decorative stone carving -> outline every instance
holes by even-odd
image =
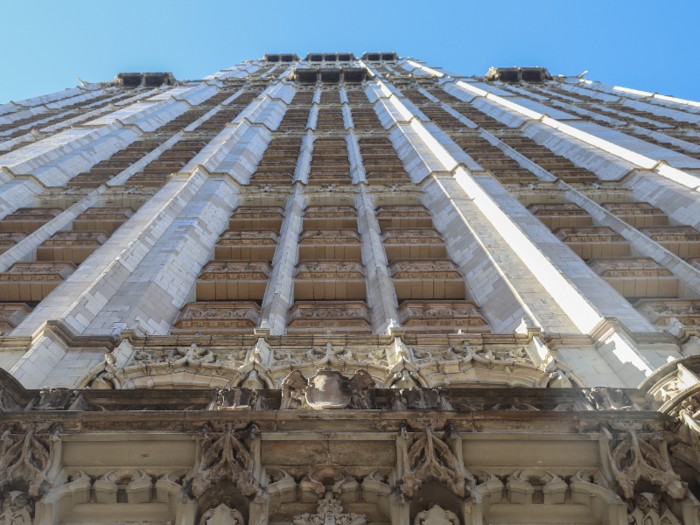
[[[451,511],[443,509],[437,504],[433,503],[428,510],[418,513],[414,520],[413,525],[460,525],[460,521],[457,515]]]
[[[344,206],[310,206],[305,209],[303,216],[303,221],[304,229],[348,228],[357,228],[357,210],[352,206]]]
[[[589,261],[588,266],[621,294],[626,297],[673,297],[678,295],[678,287],[679,281],[670,270],[656,263],[653,259],[645,258],[619,258],[601,259],[597,258]]]
[[[582,392],[586,399],[594,410],[634,410],[634,406],[625,393],[621,389],[599,388],[585,389]]]
[[[72,262],[57,262],[14,263],[8,271],[0,273],[0,301],[10,301],[37,302],[42,300],[62,282],[70,276],[77,268]]]
[[[629,245],[623,236],[617,233],[609,227],[560,227],[555,230],[554,234],[565,243],[578,255],[584,259],[589,259],[595,257],[623,257],[629,255]]]
[[[242,514],[237,510],[229,508],[225,503],[222,503],[215,508],[210,509],[203,514],[199,522],[199,525],[245,525],[245,520]]]
[[[299,263],[295,273],[294,295],[296,300],[364,300],[367,296],[364,267],[360,261],[332,260],[307,260]]]
[[[274,230],[268,229],[266,230],[228,230],[224,232],[218,240],[215,249],[215,259],[220,260],[264,260],[272,263],[275,249],[278,241],[278,233]]]
[[[33,310],[24,303],[0,303],[0,330],[10,330],[15,327]]]
[[[25,232],[0,232],[0,253],[3,253],[13,247],[29,235]]]
[[[212,261],[203,268],[196,282],[197,301],[245,301],[254,300],[259,301],[263,299],[268,279],[272,270],[271,265],[266,261]]]
[[[200,441],[201,458],[196,472],[190,482],[190,492],[193,496],[198,498],[214,484],[226,478],[234,483],[239,491],[246,496],[258,495],[262,489],[253,474],[253,457],[251,452],[242,441],[242,436],[235,434],[232,425],[228,425],[223,433],[211,433],[206,429]],[[252,433],[256,431],[255,426]]]
[[[700,326],[700,301],[696,300],[677,300],[671,299],[661,300],[645,299],[637,302],[635,306],[638,312],[648,319],[653,324],[659,326],[667,326],[671,324],[672,317],[684,325],[689,326]]]
[[[447,444],[435,435],[432,425],[427,425],[415,440],[411,440],[404,427],[400,439],[407,443],[412,442],[409,447],[403,447],[403,467],[404,471],[398,483],[398,487],[406,498],[411,499],[419,492],[421,486],[429,480],[435,480],[447,486],[452,492],[461,497],[466,498],[475,483],[474,478],[468,473]],[[445,437],[449,437],[449,431]]]
[[[635,486],[640,479],[659,487],[675,499],[681,499],[685,497],[687,490],[684,484],[673,470],[665,453],[655,447],[665,447],[663,439],[656,435],[638,435],[635,430],[628,428],[626,437],[619,442],[614,448],[608,450],[610,464],[614,473],[618,491],[626,500],[635,497]]]
[[[12,491],[3,493],[2,498],[0,521],[0,525],[32,525],[34,516],[34,500],[21,491]]]
[[[73,222],[73,230],[103,230],[110,234],[117,229],[132,216],[134,212],[132,208],[128,207],[92,207],[79,214]]]
[[[312,491],[319,495],[323,495],[327,491],[338,494],[344,491],[352,491],[357,489],[358,485],[357,481],[344,470],[337,465],[331,463],[329,458],[325,463],[309,467],[309,471],[300,483],[300,488],[304,491]]]
[[[5,216],[0,222],[0,231],[10,231],[14,232],[18,231],[22,232],[32,233],[48,222],[55,218],[64,211],[60,208],[19,208],[14,212]]]
[[[602,206],[610,212],[636,228],[647,226],[651,226],[664,225],[668,223],[668,217],[661,209],[657,208],[646,202],[616,202],[614,203],[603,203]]]
[[[33,497],[39,497],[50,488],[53,482],[55,463],[60,455],[57,451],[60,443],[59,433],[60,427],[51,428],[50,424],[43,425],[19,426],[8,429],[3,435],[2,451],[0,455],[0,489],[20,479],[29,485],[29,495]]]
[[[465,299],[465,288],[464,279],[457,267],[450,259],[434,260],[416,259],[410,260],[394,259],[389,268],[396,292],[398,301],[414,299],[415,300]]]
[[[182,309],[173,326],[172,334],[194,334],[198,332],[210,334],[223,334],[252,333],[252,329],[257,326],[260,307],[254,302],[220,302],[201,302],[189,303]]]
[[[547,505],[564,504],[568,487],[567,483],[554,473],[549,471],[518,470],[511,475],[506,486],[510,502],[514,504],[530,505],[534,503],[539,503]]]
[[[673,514],[667,506],[662,510],[661,505],[661,494],[641,493],[636,495],[633,501],[628,501],[628,523],[635,525],[681,525],[681,523]]]
[[[297,301],[290,310],[288,315],[288,333],[325,333],[329,331],[336,333],[358,333],[367,334],[371,333],[371,323],[368,306],[363,302],[357,301],[321,301],[317,302]]]
[[[476,306],[470,301],[415,301],[407,300],[402,303],[398,310],[400,323],[408,332],[453,333],[459,330],[486,333],[490,332],[489,326]]]
[[[246,388],[234,388],[232,389],[219,389],[209,409],[214,410],[249,410],[256,405],[259,396],[257,391]]]
[[[112,470],[106,473],[93,484],[95,499],[98,503],[112,504],[116,504],[118,500],[118,494],[120,490],[124,490],[128,503],[132,504],[143,503],[149,503],[153,496],[153,483],[150,476],[143,470],[139,469],[120,469],[118,470]]]
[[[375,212],[382,233],[386,228],[431,228],[433,225],[430,213],[424,205],[385,205],[377,208]]]
[[[328,409],[339,409],[348,407],[356,409],[368,409],[373,407],[373,400],[369,397],[370,391],[375,386],[375,382],[367,372],[361,369],[356,371],[354,376],[348,379],[339,372],[324,368],[320,368],[315,375],[306,380],[300,370],[295,370],[286,377],[282,383],[283,395],[281,409],[293,409],[310,407],[317,410]]]
[[[38,398],[34,399],[27,407],[27,410],[45,410],[49,411],[54,410],[86,410],[87,406],[81,394],[77,391],[64,388],[50,388],[44,387],[40,392]]]
[[[317,513],[312,515],[307,513],[300,515],[294,517],[293,521],[294,525],[366,525],[366,516],[363,514],[343,513],[343,508],[341,504],[335,497],[333,493],[325,493],[323,500],[319,501]]]
[[[284,217],[284,209],[279,206],[245,206],[236,208],[229,221],[229,229],[234,230],[249,229],[272,229],[279,233]]]

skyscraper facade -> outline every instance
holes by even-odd
[[[177,80],[169,73],[121,73],[113,80],[0,106],[0,427],[0,525],[122,525],[504,525],[509,524],[700,525],[700,103],[561,75],[540,67],[491,68],[485,76],[463,76],[391,52],[353,53],[268,54],[197,80]]]

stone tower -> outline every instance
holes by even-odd
[[[177,81],[170,73],[122,73],[116,79],[0,106],[0,431],[0,525],[167,525],[476,525],[501,524],[700,525],[700,197],[700,103],[560,75],[539,67],[492,68],[485,76],[463,76],[382,51],[357,57],[350,53],[268,54],[198,80]]]

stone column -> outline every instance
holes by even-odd
[[[280,335],[285,333],[287,321],[287,313],[294,301],[293,290],[295,268],[298,262],[298,242],[302,229],[303,222],[302,215],[306,205],[306,200],[301,186],[297,185],[292,196],[288,201],[276,251],[273,260],[273,268],[262,303],[261,328],[269,328],[272,335]]]
[[[389,275],[387,258],[382,244],[379,225],[375,215],[373,199],[369,196],[365,185],[359,185],[359,194],[354,201],[358,214],[358,228],[361,236],[363,261],[365,267],[368,295],[367,302],[371,310],[373,332],[377,334],[386,333],[389,326],[398,325],[397,300],[392,280]]]

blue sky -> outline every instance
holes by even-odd
[[[396,51],[401,56],[410,56],[467,75],[484,75],[490,66],[538,65],[547,67],[553,74],[577,74],[589,69],[588,79],[700,101],[697,24],[700,19],[700,0],[654,2],[615,0],[426,1],[338,0],[261,1],[185,0],[154,1],[144,0],[0,0],[3,23],[3,51],[0,63],[0,104],[77,86],[76,76],[90,82],[112,80],[116,73],[128,71],[171,71],[179,79],[195,79],[268,52],[333,52]]]

